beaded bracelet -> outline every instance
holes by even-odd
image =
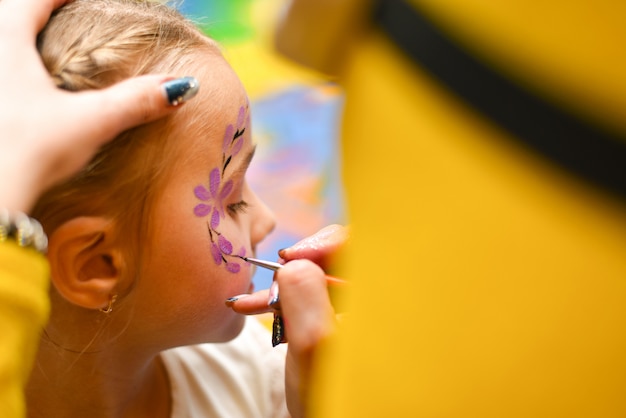
[[[0,242],[11,240],[15,241],[19,246],[27,248],[32,248],[44,255],[47,251],[48,239],[40,223],[36,220],[27,216],[26,214],[19,212],[10,212],[6,209],[0,209]]]

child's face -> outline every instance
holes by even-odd
[[[181,153],[150,213],[151,241],[146,243],[146,259],[140,264],[141,272],[134,290],[139,308],[136,312],[146,312],[147,323],[143,327],[162,329],[166,327],[174,345],[227,340],[237,335],[243,325],[243,317],[226,308],[225,301],[230,296],[251,292],[252,267],[234,255],[253,256],[256,245],[274,228],[274,219],[271,213],[249,188],[244,177],[255,149],[250,130],[250,111],[245,91],[234,73],[221,57],[202,57],[198,60],[199,70],[194,72],[200,83],[200,90],[196,98],[179,111],[175,117],[169,141],[174,140]]]

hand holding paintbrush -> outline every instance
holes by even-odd
[[[275,346],[286,341],[284,321],[280,311],[280,302],[278,282],[274,281],[270,288],[268,303],[268,306],[274,310],[274,318],[272,330],[272,345]],[[247,257],[237,256],[245,261],[254,265],[274,271],[283,268],[283,264]],[[344,280],[327,275],[323,275],[327,284],[338,286],[346,284]]]
[[[333,289],[347,288],[329,279],[321,268],[328,268],[327,260],[340,249],[348,239],[347,229],[336,225],[323,229],[316,234],[299,242],[290,248],[280,251],[281,262],[275,271],[274,280],[280,288],[280,300],[274,305],[279,307],[280,324],[282,331],[276,330],[273,336],[273,342],[277,342],[287,334],[289,342],[287,350],[285,377],[285,387],[287,394],[287,404],[293,415],[295,411],[303,411],[316,351],[319,346],[333,335],[338,324],[329,292]],[[267,301],[272,298],[269,288],[250,295],[235,296],[227,301],[227,305],[237,312],[245,314],[253,314],[274,311]]]
[[[285,333],[287,328],[298,328],[298,332],[306,330],[310,322],[300,324],[298,320],[300,313],[305,320],[307,315],[313,315],[318,307],[317,302],[322,302],[319,306],[333,308],[329,298],[327,287],[331,292],[335,289],[345,287],[346,281],[324,274],[318,265],[325,266],[327,260],[343,246],[348,238],[347,228],[337,225],[331,225],[290,247],[279,252],[282,258],[287,264],[272,262],[246,257],[240,257],[249,263],[276,271],[275,279],[270,289],[258,292],[252,295],[238,295],[225,302],[236,311],[245,314],[255,314],[274,311],[274,318],[272,344],[276,345],[285,341]],[[312,299],[315,290],[306,288],[315,282],[323,288],[322,297],[325,301]],[[294,305],[295,317],[291,317],[289,306]],[[313,302],[307,312],[303,309],[309,301]],[[280,297],[278,292],[279,284],[282,281]],[[324,314],[319,317],[324,319]],[[292,335],[289,341],[293,341]]]

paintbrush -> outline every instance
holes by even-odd
[[[236,255],[239,258],[251,264],[274,271],[275,271],[285,266],[279,263],[248,257]],[[326,275],[325,276],[327,283],[331,284],[335,284],[339,285],[348,283],[344,280],[332,276]]]

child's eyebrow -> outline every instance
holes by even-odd
[[[240,162],[234,169],[229,177],[239,178],[244,176],[253,158],[256,151],[256,145],[254,145],[251,151],[244,158],[240,160]]]

